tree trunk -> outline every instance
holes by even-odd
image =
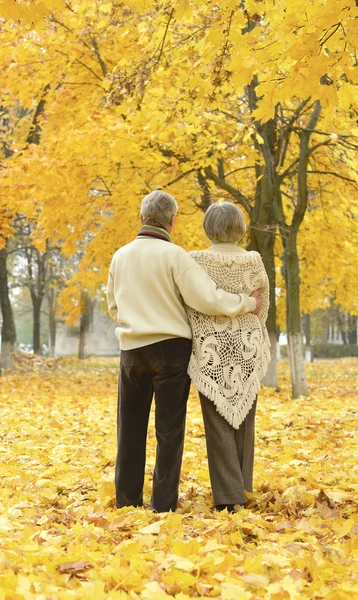
[[[250,216],[250,241],[248,249],[258,251],[261,255],[268,276],[270,295],[270,305],[266,324],[271,344],[271,358],[267,373],[262,382],[264,386],[278,388],[277,362],[277,335],[276,312],[276,273],[274,256],[274,252],[276,228],[276,220],[273,201],[272,190],[269,179],[270,176],[265,165],[256,165],[256,180],[255,203]],[[272,127],[271,121],[265,127]]]
[[[41,355],[41,338],[40,340],[41,334],[41,312],[42,298],[35,297],[33,300],[33,350],[34,354]]]
[[[250,243],[249,250],[255,249],[260,253],[268,276],[270,293],[270,305],[266,325],[271,345],[270,351],[271,353],[271,358],[266,376],[262,380],[263,385],[269,387],[278,388],[277,362],[277,336],[276,313],[276,300],[275,296],[276,290],[276,274],[274,262],[274,234],[269,235],[265,241],[264,237],[268,234],[261,234],[261,239],[258,239],[257,233],[250,229]]]
[[[357,345],[357,316],[353,315],[348,315],[348,332],[349,344],[353,345]]]
[[[303,323],[305,338],[305,358],[306,362],[313,362],[313,353],[311,347],[311,319],[310,314],[306,313],[305,313],[303,317]]]
[[[55,357],[56,343],[57,324],[56,315],[56,295],[55,291],[52,286],[47,294],[49,313],[49,357],[53,358]]]
[[[282,177],[276,173],[273,176],[274,188],[275,208],[284,251],[284,275],[286,287],[286,324],[288,343],[288,352],[290,364],[293,397],[296,398],[302,395],[307,396],[308,390],[305,372],[305,366],[303,352],[303,343],[301,329],[299,262],[297,248],[297,237],[300,226],[305,216],[308,204],[308,166],[310,154],[309,144],[312,133],[315,128],[322,110],[320,103],[316,101],[306,128],[301,130],[299,135],[300,139],[299,154],[297,172],[297,197],[292,196],[292,206],[294,210],[292,217],[286,216],[281,190]],[[308,99],[301,106],[307,105]]]
[[[2,369],[8,369],[13,367],[12,363],[11,352],[16,343],[16,329],[9,295],[8,278],[6,262],[7,256],[6,247],[0,250],[0,303],[2,315],[1,344],[1,365]]]
[[[288,349],[293,397],[308,396],[308,390],[305,371],[304,358],[304,348],[301,330],[300,297],[299,262],[297,250],[297,233],[291,229],[286,230],[286,239],[284,253],[284,273],[286,285],[286,317],[287,329]]]
[[[87,293],[83,292],[81,294],[81,306],[80,329],[79,347],[78,356],[79,359],[84,359],[89,356],[88,347],[88,336],[90,328],[92,312],[92,306],[91,301]]]
[[[213,202],[212,196],[211,195],[210,188],[206,179],[201,171],[198,171],[197,176],[197,181],[201,188],[201,202],[199,205],[200,209],[205,213],[206,211]],[[222,169],[222,164],[221,167]]]
[[[345,313],[340,311],[342,310],[338,307],[336,313],[337,311],[337,319],[339,331],[342,339],[343,345],[348,345],[349,343],[349,337],[348,330],[347,317]]]

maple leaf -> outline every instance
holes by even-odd
[[[72,562],[64,563],[57,566],[60,573],[68,573],[72,575],[77,575],[78,573],[82,573],[91,567],[90,563],[86,561],[76,561]]]

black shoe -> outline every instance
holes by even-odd
[[[218,511],[221,512],[225,510],[227,510],[228,513],[234,513],[235,511],[235,505],[233,504],[219,504],[221,505],[217,505],[213,508]]]

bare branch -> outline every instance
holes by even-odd
[[[330,171],[312,170],[308,170],[307,172],[311,174],[331,175],[332,176],[336,177],[348,182],[358,185],[358,183],[356,180],[346,177],[335,172]]]
[[[304,101],[300,104],[294,112],[292,116],[286,124],[286,131],[281,129],[281,133],[278,139],[277,145],[280,149],[280,157],[278,163],[281,167],[284,164],[289,145],[290,137],[294,122],[301,116],[303,110],[307,105],[310,100],[310,97]],[[283,117],[278,116],[279,121],[284,121]]]
[[[283,181],[286,177],[291,175],[293,173],[294,169],[294,167],[298,164],[299,160],[298,158],[296,159],[295,159],[287,169],[281,174],[279,176],[280,181]]]
[[[99,49],[98,44],[95,38],[92,38],[91,42],[94,49],[104,77],[108,76],[107,75],[107,69],[105,64],[101,56]]]
[[[332,139],[330,139],[323,142],[319,143],[318,143],[311,147],[308,151],[309,154],[311,154],[318,148],[322,146],[326,146],[332,144]]]
[[[255,165],[251,165],[249,166],[241,167],[233,170],[226,174],[225,176],[226,178],[235,173],[239,171],[246,170],[254,169],[256,168]]]
[[[321,143],[309,149],[309,142],[312,134],[311,130],[315,128],[322,111],[322,107],[319,101],[317,101],[308,123],[306,131],[302,131],[300,135],[300,143],[298,169],[297,177],[298,187],[297,202],[291,224],[291,228],[297,231],[304,217],[307,208],[308,196],[307,173],[309,156],[314,150],[314,148],[323,145],[327,145],[331,140]]]
[[[317,134],[326,136],[327,137],[331,137],[333,132],[329,132],[315,129],[316,128],[307,128],[293,127],[292,129],[299,132],[304,131]],[[341,134],[337,134],[337,138],[340,139],[357,138],[358,136],[357,136],[353,134],[345,134],[347,135]]]
[[[111,190],[110,189],[103,178],[104,177],[100,177],[102,176],[97,175],[97,179],[102,182],[102,183],[104,186],[107,193],[107,195],[111,196],[112,194]]]
[[[66,85],[85,85],[94,86],[98,87],[103,90],[102,86],[96,83],[90,82],[75,82],[63,81],[62,80],[61,85],[65,84]]]
[[[51,20],[68,31],[73,34],[74,33],[72,29],[71,29],[66,25],[54,17],[52,15],[52,19]]]
[[[332,32],[330,34],[329,31],[331,30],[329,30],[324,34],[321,36],[320,41],[320,53],[322,50],[323,46],[337,31],[340,27],[341,25],[340,21],[338,24],[332,25],[330,29],[334,28]]]
[[[174,13],[174,9],[173,7],[169,16],[168,22],[167,22],[164,34],[159,50],[159,56],[157,60],[157,64],[159,64],[162,54],[163,54],[165,42],[169,27],[171,21]]]
[[[180,175],[171,181],[165,184],[166,187],[173,185],[182,179],[196,170],[195,168],[191,168]]]
[[[238,190],[231,185],[225,180],[222,179],[216,175],[213,171],[211,167],[205,167],[204,171],[207,178],[215,182],[217,186],[226,191],[238,201],[238,203],[242,205],[249,215],[251,211],[251,207],[248,200],[246,196],[244,195]]]

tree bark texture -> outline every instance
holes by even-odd
[[[349,344],[353,345],[357,345],[358,342],[357,337],[357,323],[358,317],[355,315],[348,315],[348,332]]]
[[[284,252],[284,275],[286,283],[286,316],[288,347],[288,353],[290,365],[291,381],[293,397],[308,396],[308,389],[305,371],[304,356],[304,348],[301,330],[300,297],[299,262],[297,250],[297,243],[296,232],[290,229],[286,232],[287,236]]]
[[[306,362],[313,362],[313,353],[311,347],[311,315],[307,313],[304,313],[303,318],[303,324],[305,340],[305,358]]]
[[[46,290],[47,268],[48,254],[47,252],[41,253],[35,249],[31,249],[26,254],[28,263],[29,283],[30,292],[33,310],[33,353],[41,355],[41,309]],[[34,272],[34,266],[36,266],[36,272]]]
[[[250,250],[255,250],[260,253],[268,276],[270,296],[270,302],[268,316],[266,324],[271,344],[271,358],[267,373],[262,382],[265,386],[278,388],[277,362],[277,336],[276,313],[276,274],[274,254],[276,227],[273,199],[268,182],[268,175],[267,170],[264,165],[256,165],[256,177],[257,181],[256,185],[255,204],[250,215],[250,242],[248,248]]]
[[[48,290],[47,296],[49,315],[49,356],[52,358],[55,358],[56,348],[57,320],[56,319],[56,292],[54,288],[50,286],[49,292]]]
[[[42,351],[41,346],[41,312],[42,298],[35,297],[33,300],[33,350],[34,354],[41,355]]]
[[[92,303],[87,293],[83,292],[81,294],[81,306],[80,329],[79,345],[78,356],[79,359],[86,359],[89,355],[88,340],[90,328],[92,317]]]
[[[1,365],[2,369],[8,369],[13,367],[12,362],[11,353],[16,343],[16,331],[12,308],[9,293],[7,266],[7,255],[6,247],[0,250],[0,302],[2,317],[1,342]]]

